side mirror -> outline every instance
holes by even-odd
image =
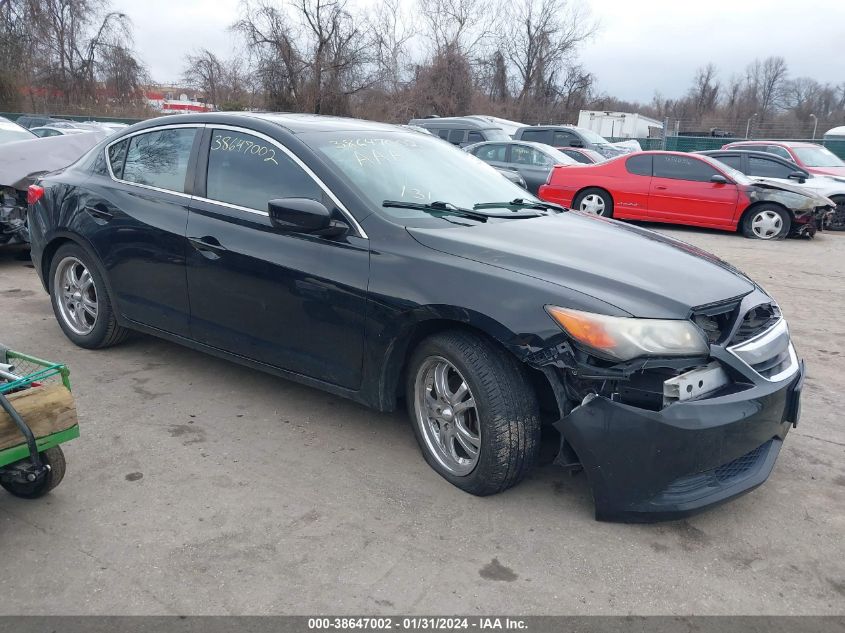
[[[333,219],[331,211],[321,202],[306,198],[281,198],[272,200],[268,204],[268,211],[272,225],[281,231],[319,235],[326,237],[338,236],[346,232],[349,227],[342,221]]]
[[[584,146],[583,142],[580,140],[572,140],[569,145],[569,146],[577,148],[583,148]]]
[[[710,182],[716,184],[729,184],[729,180],[724,176],[720,174],[715,174],[710,178]]]
[[[806,182],[807,176],[806,172],[799,171],[795,171],[790,173],[788,177],[790,179],[797,180],[800,184]]]

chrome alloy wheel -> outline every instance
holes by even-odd
[[[94,328],[97,322],[98,308],[97,290],[90,272],[80,260],[74,257],[66,257],[57,266],[53,283],[55,298],[61,316],[66,325],[75,333],[83,336],[89,334]]]
[[[584,197],[581,201],[579,206],[579,210],[586,213],[600,216],[604,215],[605,209],[605,202],[602,196],[595,194],[591,194]]]
[[[471,473],[478,462],[481,446],[480,422],[476,403],[467,383],[455,366],[442,357],[434,356],[426,359],[417,372],[414,387],[416,422],[420,427],[427,448],[432,456],[450,473],[456,476],[465,476]]]
[[[751,228],[755,236],[758,238],[766,240],[775,238],[780,234],[783,226],[783,220],[779,213],[771,210],[764,210],[755,214],[751,221]]]

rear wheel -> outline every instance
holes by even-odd
[[[831,220],[825,228],[829,230],[840,231],[845,231],[845,196],[832,196],[831,199],[836,205],[834,213]]]
[[[459,331],[436,334],[421,343],[411,358],[406,386],[407,399],[415,435],[426,460],[433,469],[455,486],[475,495],[487,495],[500,492],[518,483],[536,462],[540,440],[539,410],[536,397],[516,359],[478,335]]]
[[[765,240],[771,240],[786,237],[791,229],[791,219],[787,211],[775,205],[764,204],[754,208],[745,214],[742,223],[742,232],[746,237]]]
[[[59,445],[38,453],[42,463],[50,468],[40,480],[34,483],[1,482],[2,487],[12,494],[21,498],[32,499],[42,497],[59,485],[64,477],[66,466],[65,457]]]
[[[104,280],[86,252],[76,244],[68,243],[59,248],[52,259],[49,278],[51,300],[54,312],[60,326],[68,338],[78,346],[91,349],[107,347],[119,343],[126,338],[128,331],[117,323],[113,308],[106,289]]]
[[[612,217],[613,213],[613,199],[607,191],[597,188],[590,188],[583,191],[577,195],[573,202],[573,208],[582,212],[593,215],[597,215],[605,217]]]

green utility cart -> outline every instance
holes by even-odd
[[[46,494],[60,483],[65,474],[65,458],[60,445],[79,436],[78,421],[73,397],[70,390],[69,371],[65,365],[43,360],[0,346],[0,486],[12,494],[24,498],[34,499]]]

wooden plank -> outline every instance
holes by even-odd
[[[77,424],[77,414],[74,400],[70,391],[61,384],[56,384],[36,387],[6,396],[32,430],[36,438],[41,437],[67,429]],[[20,444],[25,441],[14,422],[4,410],[0,409],[0,450]]]

